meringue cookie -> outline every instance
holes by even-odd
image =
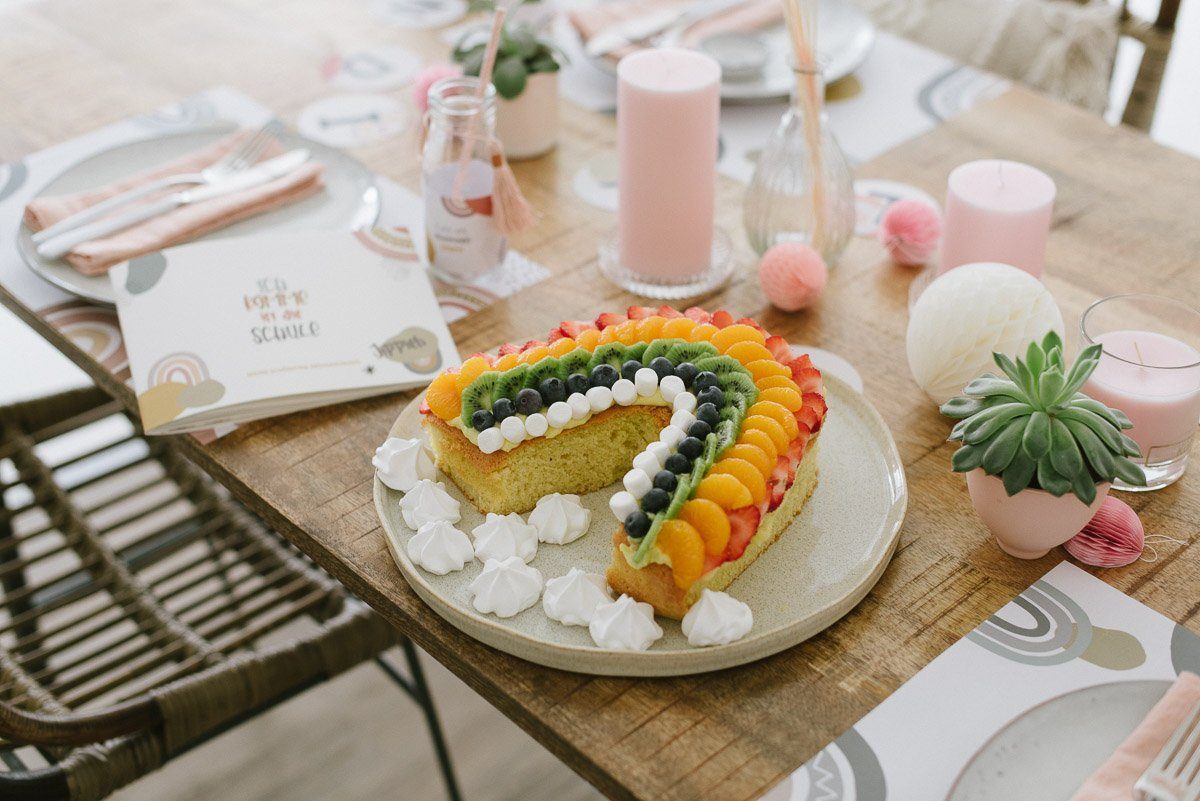
[[[436,474],[432,459],[419,440],[393,437],[389,437],[375,452],[372,463],[380,480],[389,488],[402,492],[408,492],[420,479],[433,479]]]
[[[577,567],[572,567],[568,574],[546,581],[543,599],[543,609],[547,617],[567,625],[588,626],[593,618],[596,610],[600,605],[611,603],[612,599],[605,577],[598,574],[586,572]]]
[[[553,493],[539,499],[535,507],[529,516],[529,524],[536,529],[538,541],[562,545],[572,542],[586,533],[590,525],[591,512],[581,504],[579,496],[572,494]]]
[[[537,530],[523,520],[518,513],[503,515],[488,512],[484,522],[472,529],[472,535],[474,542],[474,557],[485,563],[489,560],[503,560],[513,556],[520,557],[525,564],[532,561],[537,552],[538,540]]]
[[[421,478],[405,495],[399,503],[405,524],[414,530],[429,522],[440,521],[455,523],[460,520],[460,503],[447,492],[443,483]]]
[[[465,534],[450,523],[442,520],[425,523],[408,542],[406,548],[409,557],[415,564],[436,575],[444,575],[450,572],[460,570],[471,560],[474,554],[470,541]]]
[[[749,606],[726,593],[704,589],[700,597],[682,619],[682,630],[690,645],[697,647],[728,644],[742,638],[749,632],[753,624],[753,615]]]
[[[473,607],[481,613],[492,613],[502,618],[511,617],[533,605],[541,595],[543,584],[542,574],[537,569],[527,565],[516,555],[503,560],[489,559],[485,564],[482,572],[469,585]]]
[[[616,650],[627,650],[644,651],[663,635],[663,629],[654,621],[653,608],[650,604],[636,601],[632,597],[622,594],[616,601],[598,606],[589,625],[589,632],[594,642],[600,647]]]

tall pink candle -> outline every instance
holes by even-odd
[[[1052,179],[1039,169],[1018,162],[991,159],[966,163],[954,169],[948,178],[939,274],[964,264],[980,262],[999,262],[1015,266],[1037,277],[1042,275],[1056,189]]]
[[[691,278],[709,269],[714,231],[714,208],[720,96],[720,67],[712,57],[687,49],[646,49],[626,56],[619,62],[617,112],[619,173],[618,237],[620,262],[626,269],[647,279],[671,281]]]

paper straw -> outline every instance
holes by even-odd
[[[481,66],[476,95],[480,112],[470,119],[451,195],[457,204],[463,201],[462,193],[474,143],[478,135],[477,130],[479,119],[483,112],[483,103],[487,89],[491,82],[493,70],[506,11],[502,6],[495,9],[490,37],[487,44]]]
[[[826,210],[822,152],[820,110],[821,99],[818,79],[818,67],[815,56],[816,26],[816,0],[783,0],[788,31],[791,39],[796,63],[797,96],[803,111],[802,123],[809,153],[812,184],[810,191],[813,208],[813,226],[811,245],[818,253],[822,251],[826,234]]]

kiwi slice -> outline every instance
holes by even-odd
[[[683,340],[674,338],[670,339],[660,339],[649,343],[641,357],[642,363],[648,365],[650,361],[661,356],[667,356],[669,350],[673,347],[680,344],[684,344]]]
[[[690,476],[681,476],[679,480],[671,501],[666,509],[654,515],[650,527],[634,555],[634,563],[639,566],[644,562],[663,524],[668,520],[677,517],[681,507],[690,497],[695,484]]]
[[[733,444],[736,439],[740,426],[741,419],[740,415],[733,419],[724,419],[719,422],[714,432],[710,436],[716,437],[717,447],[717,454],[722,453]]]
[[[635,343],[626,347],[625,356],[625,361],[634,360],[641,361],[644,354],[648,349],[650,343]]]
[[[519,390],[525,388],[525,379],[529,369],[529,365],[521,364],[506,371],[498,376],[492,389],[491,396],[493,402],[501,397],[514,398]]]
[[[597,347],[593,353],[587,367],[588,372],[601,364],[610,364],[619,370],[626,359],[626,346],[620,343],[613,342]]]
[[[746,369],[734,358],[722,355],[714,356],[709,355],[693,362],[699,371],[711,371],[720,377],[733,373],[748,375]]]
[[[694,364],[700,369],[698,360],[714,357],[718,355],[718,350],[709,342],[680,342],[667,351],[665,355],[673,363],[677,365],[686,362],[690,362]]]
[[[558,359],[551,357],[545,357],[529,367],[525,377],[525,386],[532,388],[537,389],[543,380],[550,377],[560,377],[560,372],[561,366]]]
[[[558,358],[558,377],[564,381],[573,373],[587,374],[592,353],[583,348],[578,348]]]
[[[748,406],[757,399],[758,391],[752,378],[744,372],[723,374],[719,376],[720,383],[727,395],[736,393],[744,397]]]
[[[740,421],[745,415],[746,411],[750,404],[744,395],[735,391],[727,391],[725,395],[725,403],[718,414],[721,420],[735,420]]]
[[[486,371],[477,376],[464,390],[461,397],[461,420],[465,426],[470,427],[472,415],[479,409],[491,409],[493,397],[492,393],[495,384],[503,374],[495,371]]]

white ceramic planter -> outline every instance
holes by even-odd
[[[545,154],[556,146],[558,133],[558,72],[541,72],[529,75],[524,91],[513,100],[497,97],[497,135],[504,147],[508,160],[531,159]]]
[[[1000,478],[987,475],[981,468],[966,473],[968,490],[977,513],[995,537],[1000,548],[1010,555],[1025,559],[1039,558],[1076,535],[1098,511],[1112,484],[1106,483],[1098,485],[1096,499],[1089,507],[1072,494],[1056,497],[1041,489],[1026,489],[1013,496],[1008,496]]]

